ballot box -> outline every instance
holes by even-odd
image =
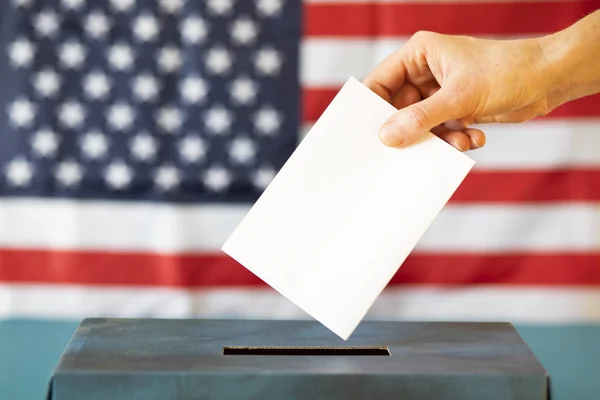
[[[52,400],[206,400],[342,400],[362,399],[385,400],[546,400],[550,398],[549,375],[510,323],[392,322],[363,321],[348,340],[344,341],[316,321],[241,320],[86,319],[78,327],[55,368],[48,388],[48,398]]]

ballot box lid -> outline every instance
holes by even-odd
[[[448,399],[459,400],[477,395],[479,399],[549,399],[549,375],[510,323],[470,322],[407,322],[363,321],[348,340],[344,341],[316,321],[301,320],[116,319],[87,319],[82,322],[68,344],[53,374],[48,397],[53,400],[116,398],[171,398],[218,399],[228,395],[240,399],[262,398],[267,399],[293,395],[298,399],[311,398],[326,391],[328,399],[354,398],[362,393],[379,393],[378,398],[404,391],[407,399]]]

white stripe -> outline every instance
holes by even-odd
[[[484,131],[487,137],[487,144],[482,149],[468,153],[476,162],[476,169],[493,169],[497,170],[554,168],[567,166],[574,167],[600,167],[600,111],[597,118],[577,119],[539,119],[520,124],[494,124],[473,126]]]
[[[566,204],[564,205],[508,205],[504,206],[450,205],[443,210],[417,246],[416,251],[425,251],[429,252],[444,251],[448,252],[491,251],[596,251],[600,249],[600,204]]]
[[[308,315],[274,290],[267,289],[245,290],[241,289],[188,291],[150,288],[100,288],[65,286],[18,286],[0,285],[0,317],[75,318],[95,317],[212,318],[223,318],[310,319]],[[452,320],[468,321],[490,321],[495,320],[517,322],[544,323],[567,323],[600,321],[600,288],[528,288],[487,286],[483,288],[450,289],[432,288],[402,288],[386,289],[371,308],[366,319]]]
[[[341,86],[351,75],[360,80],[366,77],[379,62],[405,44],[409,37],[403,36],[401,37],[374,40],[367,38],[363,39],[309,38],[304,39],[301,45],[300,70],[300,80],[303,86],[312,87],[334,87]],[[531,35],[505,35],[501,36],[479,35],[473,35],[479,37],[492,39],[497,38],[507,39],[531,37]]]
[[[494,124],[474,126],[483,130],[487,137],[487,144],[482,148],[467,154],[476,161],[473,170],[508,170],[531,169],[535,170],[570,167],[593,168],[600,168],[600,111],[598,118],[578,119],[539,119],[520,124]],[[310,130],[312,124],[306,124],[301,131],[301,140]]]
[[[81,202],[61,200],[15,199],[2,199],[0,203],[0,246],[17,247],[48,247],[60,249],[88,249],[172,252],[199,251],[218,251],[228,236],[232,232],[248,210],[248,206],[233,206],[213,205],[193,206],[156,204],[132,202]]]
[[[12,248],[52,248],[70,250],[85,249],[165,252],[215,251],[219,253],[222,245],[248,210],[248,206],[179,206],[137,203],[99,203],[50,200],[28,200],[14,199],[0,201],[0,246]],[[515,251],[519,250],[600,251],[600,204],[587,204],[567,203],[556,205],[447,205],[418,244],[415,251]]]
[[[379,61],[405,43],[407,38],[399,38],[395,40],[383,40],[375,41],[367,39],[362,40],[358,39],[347,40],[327,39],[315,39],[307,38],[301,45],[300,70],[300,81],[305,86],[313,87],[326,86],[341,86],[351,76],[362,80],[376,66]]]

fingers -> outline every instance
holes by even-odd
[[[394,95],[393,91],[383,84],[377,81],[369,80],[371,81],[366,80],[362,83],[379,96],[388,102],[391,102]]]
[[[468,136],[463,132],[454,131],[451,131],[438,135],[441,139],[447,142],[454,147],[459,150],[464,152],[470,150],[470,141]]]
[[[473,122],[473,119],[446,120],[442,125],[434,126],[431,131],[456,148],[461,151],[475,150],[485,145],[486,139],[484,133],[480,130],[466,127]],[[418,87],[408,83],[404,83],[395,95],[392,95],[390,101],[393,106],[398,109],[403,109],[421,101],[421,100],[432,96],[440,90],[440,88],[435,81],[424,82]]]
[[[455,115],[456,110],[454,106],[451,98],[443,88],[436,92],[430,97],[401,109],[392,116],[382,127],[380,131],[380,138],[383,143],[390,147],[394,147],[411,144],[424,134],[430,131],[435,127],[449,120],[458,119],[459,115]]]
[[[443,126],[437,126],[430,131],[457,149],[461,151],[475,150],[484,146],[486,142],[485,133],[478,129],[468,128],[461,131],[449,129]]]
[[[436,80],[433,77],[429,80],[424,82],[419,84],[420,85],[415,85],[417,88],[420,94],[423,99],[433,96],[436,92],[440,90],[440,86]]]
[[[416,36],[403,47],[389,56],[376,67],[363,82],[368,87],[399,110],[382,126],[379,133],[381,141],[387,146],[394,147],[408,145],[416,141],[424,134],[443,124],[447,124],[445,131],[436,130],[438,135],[455,147],[463,151],[479,148],[485,144],[485,135],[479,130],[466,128],[473,122],[473,118],[465,119],[470,114],[468,104],[457,102],[456,87],[452,91],[452,84],[441,89],[428,64],[425,55],[428,43],[437,37],[427,33]]]
[[[486,136],[481,130],[467,127],[474,122],[474,118],[465,118],[463,119],[445,121],[442,125],[434,126],[430,131],[461,151],[475,150],[484,146],[486,142]],[[423,87],[417,88],[410,84],[406,83],[400,89],[396,95],[392,97],[391,104],[398,109],[402,109],[418,102],[424,97],[429,97],[438,92],[440,88],[431,86],[425,90]]]
[[[400,109],[404,108],[421,100],[421,95],[418,89],[414,86],[410,84],[404,84],[399,90],[397,94],[393,97],[391,103],[396,109]]]
[[[405,78],[407,73],[403,58],[405,55],[404,49],[401,48],[390,55],[378,64],[363,81],[363,84],[387,101],[391,101],[392,96],[399,91],[405,83]]]
[[[470,140],[470,150],[474,150],[485,146],[487,140],[486,136],[482,130],[471,128],[469,128],[464,130],[464,131],[468,136]]]

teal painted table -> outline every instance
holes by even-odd
[[[0,322],[0,398],[15,400],[35,400],[44,399],[50,374],[52,369],[80,321],[40,321],[10,320]],[[519,332],[552,376],[555,400],[596,400],[600,398],[600,324],[596,325],[544,326],[517,325]]]

